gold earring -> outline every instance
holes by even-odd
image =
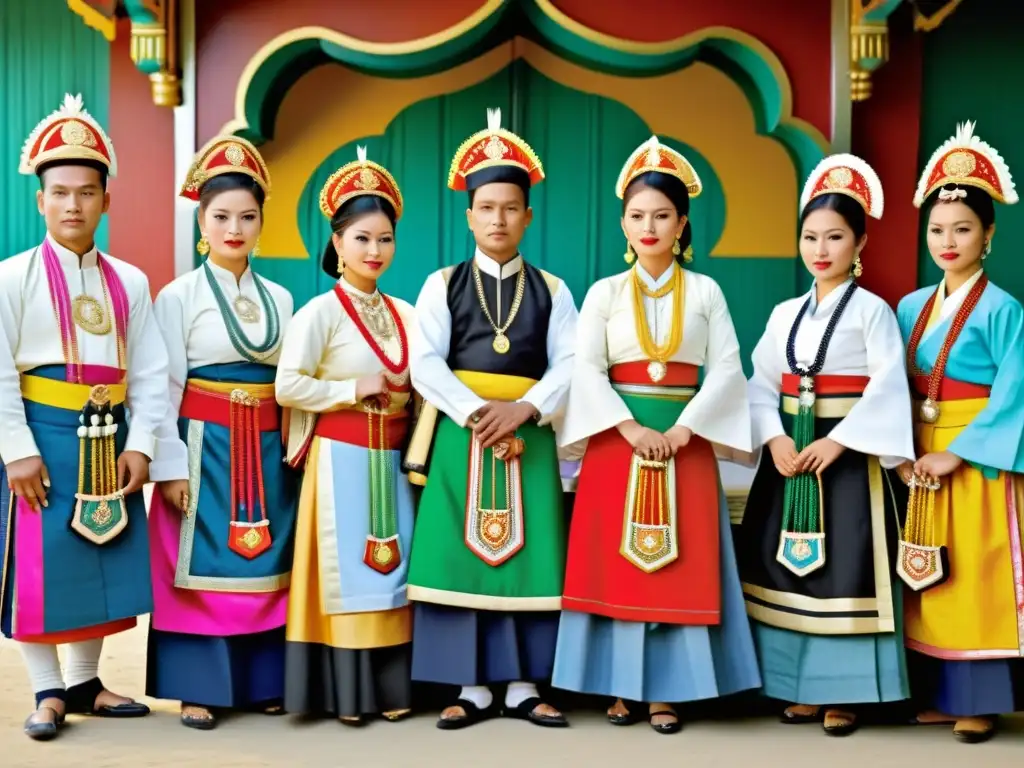
[[[210,245],[206,235],[202,234],[200,239],[196,245],[196,250],[201,256],[205,256],[209,254],[210,250]]]
[[[636,255],[632,248],[631,244],[627,242],[627,247],[626,251],[624,255],[624,259],[626,263],[631,265],[635,261]]]
[[[855,255],[853,262],[852,273],[855,278],[860,278],[863,273],[863,267],[859,253]]]
[[[251,256],[256,257],[260,256],[260,242],[258,237],[256,242],[251,252]]]
[[[680,242],[678,236],[673,244],[672,251],[673,255],[679,256],[681,252],[681,247]]]
[[[693,252],[692,245],[687,247],[683,253],[683,258],[684,262],[689,263],[693,262]]]

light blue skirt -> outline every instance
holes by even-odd
[[[715,698],[760,687],[761,683],[752,636],[739,580],[725,495],[720,490],[720,558],[722,573],[722,601],[721,624],[714,626],[689,626],[622,621],[590,614],[566,611],[561,614],[552,682],[555,687],[583,693],[611,696],[635,701],[672,703]]]
[[[893,592],[896,629],[894,633],[840,636],[807,634],[770,626],[756,621],[752,622],[763,681],[763,694],[786,702],[810,705],[830,705],[891,702],[909,698],[909,684],[902,629],[902,605],[900,584],[896,583]]]

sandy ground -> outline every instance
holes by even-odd
[[[1020,766],[1024,755],[1024,722],[1006,720],[1003,731],[989,744],[970,746],[956,743],[946,728],[866,727],[846,739],[824,737],[817,726],[782,726],[771,718],[706,720],[687,723],[682,733],[670,737],[660,736],[641,723],[630,728],[613,728],[596,712],[574,712],[569,730],[546,730],[518,721],[491,721],[461,732],[441,732],[434,728],[434,712],[399,723],[375,722],[357,731],[328,720],[309,722],[290,717],[244,715],[223,719],[217,731],[197,732],[179,726],[175,702],[146,700],[154,709],[150,717],[129,722],[73,717],[56,742],[35,743],[22,734],[22,722],[31,709],[31,694],[17,647],[7,641],[0,641],[0,767],[71,766],[97,768],[142,768],[170,766],[177,768],[256,768],[263,766],[345,768],[368,766],[492,768],[543,766],[639,768],[650,765],[695,767],[778,766],[788,768],[855,768],[969,766],[968,760],[985,768]],[[145,626],[107,640],[101,667],[102,678],[113,690],[136,697],[144,689]]]

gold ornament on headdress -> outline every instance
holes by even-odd
[[[956,134],[937,148],[924,167],[913,201],[914,207],[920,207],[935,190],[945,187],[939,194],[941,202],[953,202],[965,198],[967,192],[960,187],[971,186],[981,189],[998,202],[1006,204],[1016,204],[1018,197],[1010,170],[998,151],[974,134],[975,122],[969,121],[957,125]]]
[[[269,200],[271,193],[271,183],[269,171],[262,156],[253,144],[243,138],[232,135],[221,135],[213,138],[198,151],[187,173],[179,194],[187,199],[198,200],[201,188],[209,180],[219,175],[227,173],[241,173],[249,176],[260,186],[264,193],[265,200]]]
[[[840,153],[823,158],[809,175],[803,187],[800,199],[800,212],[814,199],[825,194],[842,194],[855,200],[864,210],[867,215],[877,219],[881,218],[884,208],[884,196],[881,183],[874,169],[862,159],[852,154]]]
[[[622,168],[616,184],[616,194],[621,200],[629,184],[637,177],[645,173],[653,171],[676,177],[685,185],[690,198],[695,198],[701,194],[703,187],[701,180],[688,160],[675,150],[659,142],[656,136],[652,136],[632,153]]]
[[[19,166],[19,173],[33,176],[39,167],[51,162],[63,160],[86,160],[98,163],[104,166],[110,179],[117,175],[117,163],[112,142],[99,124],[84,107],[81,95],[65,94],[62,106],[39,122],[23,144]]]
[[[467,176],[490,167],[505,166],[521,169],[529,176],[531,186],[541,183],[545,176],[542,164],[536,153],[523,138],[501,127],[501,109],[490,107],[487,111],[488,128],[474,134],[464,141],[455,152],[449,169],[448,188],[457,191],[467,190]]]
[[[357,160],[344,165],[332,174],[322,187],[319,198],[319,207],[322,213],[327,219],[331,219],[335,213],[344,203],[353,198],[364,195],[374,195],[387,200],[395,210],[396,219],[401,218],[404,205],[402,194],[396,181],[389,171],[381,165],[368,160],[366,147],[357,145]]]

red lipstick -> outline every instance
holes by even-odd
[[[659,238],[655,237],[643,237],[640,242],[646,246],[653,246],[659,242]]]
[[[955,252],[946,252],[939,255],[943,260],[950,261],[956,260],[959,256],[959,254]]]

